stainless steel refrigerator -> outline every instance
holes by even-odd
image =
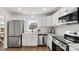
[[[8,47],[21,47],[22,45],[22,34],[24,31],[24,21],[22,20],[11,20],[13,21],[9,21],[7,27],[7,29],[8,33],[7,31],[8,35]]]

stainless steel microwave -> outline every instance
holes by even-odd
[[[59,22],[62,23],[75,23],[73,22],[79,23],[79,8],[77,7],[78,8],[74,11],[68,14],[61,17],[59,17]]]

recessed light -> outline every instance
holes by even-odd
[[[46,9],[48,8],[43,8],[44,11],[48,10]]]
[[[20,11],[23,9],[19,8],[17,9]]]
[[[32,12],[31,14],[34,15],[36,13]]]

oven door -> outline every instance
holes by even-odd
[[[58,47],[60,47],[60,49],[64,50],[64,51],[69,51],[69,47],[68,44],[65,44],[55,39],[53,42],[54,42],[54,46],[57,46],[57,49],[58,49]],[[56,48],[56,47],[55,48]]]

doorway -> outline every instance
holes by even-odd
[[[0,17],[0,49],[1,51],[4,44],[3,41],[4,41],[4,37],[5,31],[4,33],[5,26],[5,22],[4,17]]]

